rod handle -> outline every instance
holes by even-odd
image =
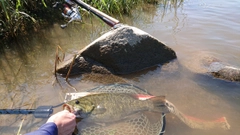
[[[46,118],[50,117],[50,116],[53,112],[53,106],[40,106],[36,109],[0,109],[0,114],[9,114],[7,115],[14,114],[33,114],[35,118]]]
[[[36,109],[0,109],[0,114],[33,114],[35,110]]]

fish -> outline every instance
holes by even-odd
[[[65,103],[63,108],[68,110],[76,114],[76,116],[81,119],[77,119],[77,127],[75,133],[83,135],[97,135],[101,134],[110,135],[130,135],[134,134],[153,135],[157,135],[161,134],[165,132],[165,121],[167,113],[170,113],[178,118],[185,124],[189,127],[193,129],[200,129],[204,130],[213,129],[218,129],[229,130],[230,126],[225,117],[220,118],[215,120],[205,120],[184,114],[172,103],[167,100],[165,96],[155,96],[149,93],[145,90],[133,85],[125,84],[111,84],[94,88],[86,92],[72,93],[68,93],[65,98]]]
[[[168,113],[169,111],[165,104],[166,104],[165,96],[153,96],[141,94],[123,93],[89,93],[82,97],[69,101],[64,104],[64,108],[72,112],[77,116],[82,119],[86,121],[91,121],[99,123],[113,122],[121,120],[128,117],[129,116],[138,112],[147,111],[163,113]]]
[[[144,94],[120,93],[92,93],[86,92],[82,93],[82,97],[69,101],[64,104],[64,108],[72,112],[77,116],[87,122],[103,123],[114,122],[129,118],[130,116],[139,112],[143,112],[145,111],[150,112],[161,113],[171,113],[175,115],[184,123],[190,127],[195,129],[211,129],[218,128],[226,130],[230,129],[230,126],[227,121],[225,117],[220,118],[216,120],[209,121],[200,119],[190,116],[184,114],[175,107],[172,103],[165,99],[165,96],[155,96]]]

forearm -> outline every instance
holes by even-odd
[[[58,129],[55,123],[53,122],[49,122],[43,125],[37,130],[26,134],[27,135],[58,135]]]

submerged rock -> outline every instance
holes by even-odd
[[[183,65],[184,65],[191,71],[195,73],[203,74],[207,74],[213,76],[213,77],[229,81],[240,81],[240,68],[235,67],[216,58],[214,56],[207,52],[201,52],[197,53],[193,53],[195,54],[185,61],[183,61]]]
[[[224,65],[223,63],[217,62],[213,62],[215,63],[211,63],[209,68],[211,75],[215,76],[214,77],[226,80],[233,81],[239,81],[240,83],[240,69],[229,65]]]
[[[138,71],[161,64],[166,63],[176,58],[176,55],[174,51],[147,33],[137,28],[123,25],[106,33],[100,37],[80,51],[76,58],[75,58],[73,66],[70,75],[74,75],[79,74],[92,72],[97,73],[101,73],[106,74],[110,73],[115,74],[127,74]],[[57,68],[57,72],[61,74],[67,74],[72,60],[68,60],[60,64]]]

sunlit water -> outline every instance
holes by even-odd
[[[166,95],[167,99],[186,114],[207,120],[213,120],[225,116],[232,128],[228,131],[218,130],[198,130],[189,128],[174,116],[168,113],[167,118],[166,135],[238,135],[240,132],[240,83],[224,81],[210,77],[203,73],[199,73],[197,70],[189,68],[194,61],[200,58],[199,55],[209,54],[227,63],[240,67],[240,11],[240,1],[236,0],[185,0],[177,5],[173,5],[164,9],[163,5],[152,6],[144,5],[140,12],[138,11],[133,13],[133,17],[124,17],[120,19],[123,23],[137,27],[149,33],[176,51],[178,57],[176,61],[167,65],[124,77],[127,82],[131,83],[147,90],[154,95]],[[65,82],[63,78],[59,77],[62,88],[55,82],[53,86],[54,77],[53,73],[56,47],[60,45],[67,54],[73,54],[91,42],[105,32],[109,30],[109,27],[93,18],[92,25],[90,20],[84,20],[86,24],[73,24],[63,30],[56,24],[49,28],[42,30],[40,35],[33,35],[26,41],[19,41],[19,46],[12,49],[7,49],[0,56],[0,108],[35,108],[42,105],[55,105],[62,102],[66,92],[75,92]],[[20,115],[0,115],[0,134],[17,134],[22,122],[22,130],[19,132],[23,134],[35,130],[47,120],[45,119],[36,119],[31,115],[26,116]],[[98,82],[77,77],[69,80],[78,91],[85,91],[91,88],[107,83],[107,78],[105,82]],[[55,113],[63,108],[60,107],[55,109]]]

